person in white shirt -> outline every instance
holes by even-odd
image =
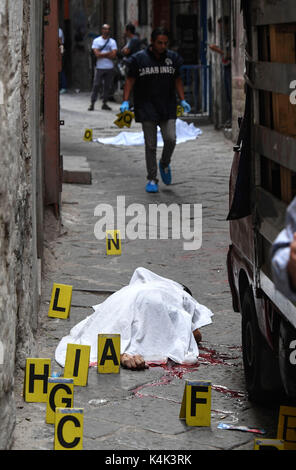
[[[103,86],[103,102],[102,109],[107,110],[112,110],[107,104],[110,91],[111,90],[114,78],[114,60],[117,54],[117,44],[115,40],[110,37],[110,27],[107,23],[102,26],[102,34],[93,40],[92,48],[97,60],[92,92],[91,97],[91,103],[88,109],[89,111],[93,111],[96,100],[101,86]]]

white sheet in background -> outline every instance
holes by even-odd
[[[97,142],[104,144],[114,145],[133,146],[137,146],[144,145],[144,139],[143,132],[133,132],[121,131],[117,136],[105,138],[97,138],[92,141]],[[189,140],[193,140],[202,134],[202,131],[198,128],[195,127],[193,123],[188,124],[180,119],[176,119],[176,128],[177,144],[185,142]],[[160,130],[158,127],[157,139],[157,143],[158,147],[163,147],[163,141]]]
[[[90,345],[91,349],[90,362],[97,362],[97,337],[99,333],[121,335],[121,353],[141,354],[147,362],[156,361],[165,362],[168,358],[178,363],[196,363],[199,352],[192,331],[213,322],[210,317],[214,314],[206,307],[200,304],[191,296],[187,293],[179,283],[160,276],[144,268],[137,268],[132,277],[129,284],[113,294],[102,303],[94,306],[94,313],[72,328],[69,335],[62,338],[56,349],[55,359],[64,368],[67,345],[68,343]]]

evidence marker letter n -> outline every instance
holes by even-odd
[[[118,230],[106,230],[106,251],[107,255],[121,255],[121,240],[120,231]]]
[[[72,286],[68,285],[54,283],[53,286],[50,304],[48,314],[49,318],[50,317],[65,319],[69,317],[72,298]]]

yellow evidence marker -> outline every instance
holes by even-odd
[[[106,251],[107,255],[121,255],[122,251],[121,244],[120,230],[106,230]]]
[[[25,377],[24,386],[24,400],[27,402],[47,402],[48,380],[51,370],[51,360],[48,358],[27,358],[26,361]]]
[[[88,381],[89,363],[91,346],[86,345],[68,344],[67,347],[65,365],[63,374],[65,378],[72,378],[74,381],[74,385],[81,386],[86,386]]]
[[[284,446],[285,450],[296,450],[296,407],[286,406],[280,406],[278,423],[277,438],[284,441]]]
[[[254,441],[254,450],[284,450],[284,441],[276,439],[266,439],[256,438]]]
[[[93,133],[92,129],[86,129],[84,135],[84,141],[88,141],[88,142],[93,140]]]
[[[125,111],[122,113],[117,114],[117,118],[114,122],[114,124],[118,126],[119,128],[123,128],[125,126],[129,128],[130,128],[132,121],[134,117],[134,113],[130,111]]]
[[[181,419],[185,419],[188,426],[192,426],[209,427],[211,424],[211,382],[191,381],[187,380],[185,386],[181,408],[179,418]]]
[[[63,407],[72,408],[73,404],[74,386],[73,379],[67,378],[58,378],[50,377],[48,380],[48,394],[46,412],[46,423],[51,424],[55,424],[55,412],[57,407]]]
[[[98,360],[97,365],[98,369],[98,373],[119,373],[120,369],[120,334],[98,334]]]
[[[69,316],[72,298],[72,286],[68,285],[54,283],[53,286],[51,300],[49,308],[48,316],[51,317],[65,319]]]
[[[83,450],[83,427],[84,409],[80,408],[56,408],[55,419],[54,450]]]
[[[180,105],[178,105],[177,108],[177,117],[179,117],[183,116],[184,112],[184,108]]]

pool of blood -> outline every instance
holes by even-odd
[[[156,367],[164,369],[167,372],[157,381],[144,384],[131,390],[133,394],[139,398],[150,397],[169,400],[175,402],[175,400],[169,398],[148,394],[141,393],[142,390],[149,387],[155,387],[170,384],[174,378],[182,379],[185,373],[186,374],[197,371],[200,365],[216,365],[235,366],[237,365],[227,361],[238,359],[240,356],[232,357],[234,356],[219,353],[215,350],[199,345],[200,354],[199,355],[198,362],[193,364],[177,364],[169,360],[165,363],[155,362],[148,362],[149,367]],[[213,390],[217,391],[233,398],[242,398],[245,396],[244,392],[232,390],[224,386],[211,384]],[[242,348],[234,346],[227,348],[233,350],[239,350]],[[98,364],[94,361],[89,367],[93,367]]]
[[[237,359],[240,357],[238,356],[234,357],[226,354],[223,354],[219,353],[213,349],[207,348],[203,346],[199,346],[200,351],[199,358],[200,363],[205,364],[209,364],[214,365],[221,364],[229,366],[234,366],[234,364],[225,361],[227,361]]]
[[[156,367],[164,369],[167,372],[157,381],[141,385],[132,390],[132,393],[139,398],[142,398],[146,396],[165,399],[165,398],[154,395],[141,393],[142,390],[149,387],[155,387],[170,384],[174,378],[182,379],[184,375],[198,370],[201,364],[234,366],[235,365],[226,361],[240,358],[239,356],[235,357],[225,354],[219,354],[215,350],[200,346],[199,362],[192,364],[177,364],[169,360],[167,363],[148,363],[149,367]],[[245,396],[244,392],[232,390],[227,387],[220,385],[212,385],[212,389],[216,391],[224,394],[233,398],[242,398]]]

